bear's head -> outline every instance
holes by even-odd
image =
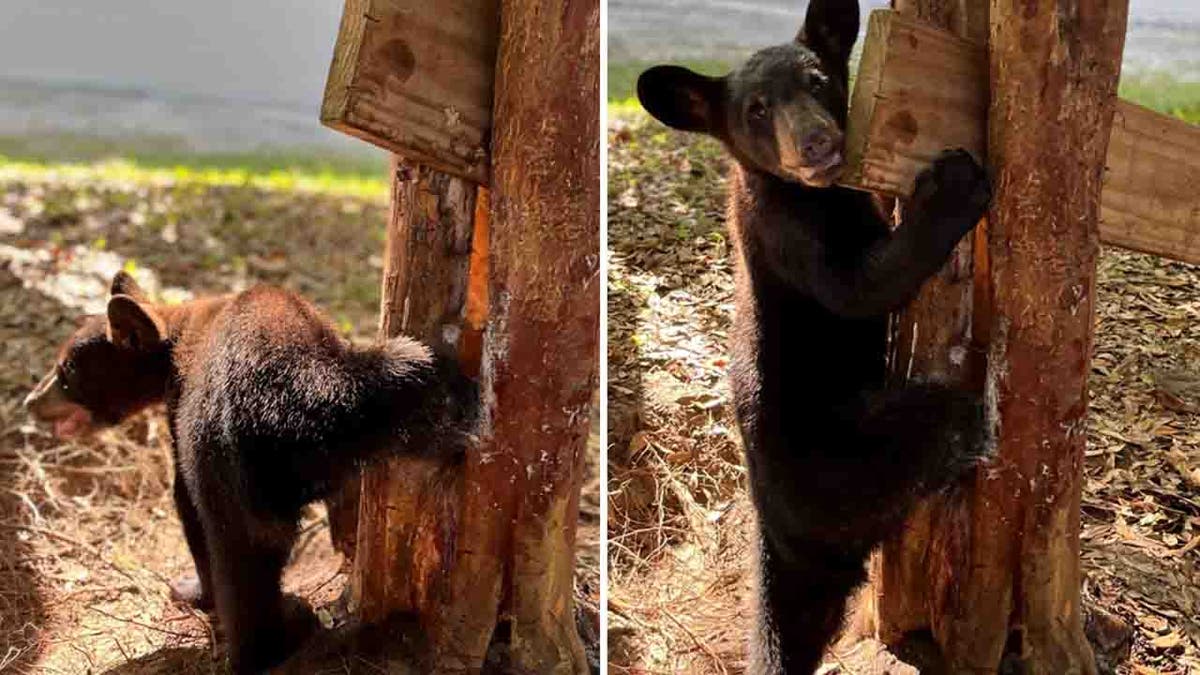
[[[743,166],[775,175],[781,179],[823,188],[833,184],[842,169],[848,89],[848,59],[860,25],[857,0],[811,0],[802,29],[792,42],[763,49],[752,56],[745,64],[723,77],[708,77],[679,66],[656,66],[642,73],[637,84],[638,98],[647,111],[663,123],[680,130],[707,133],[719,139]]]
[[[164,322],[146,300],[142,291],[128,274],[120,272],[113,278],[106,316],[86,316],[78,328],[60,349],[54,365],[25,400],[25,407],[34,418],[53,425],[55,434],[61,438],[79,437],[98,427],[114,424],[163,397],[169,370],[169,353]]]

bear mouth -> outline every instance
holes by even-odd
[[[68,399],[59,380],[57,369],[52,369],[25,399],[23,405],[35,420],[52,426],[54,435],[60,439],[78,438],[91,432],[95,425],[95,420],[91,412],[83,406]]]
[[[815,187],[827,187],[833,184],[840,175],[844,166],[844,159],[841,150],[833,150],[823,158],[813,163],[795,167],[788,167],[788,171],[803,183]]]
[[[69,439],[78,438],[86,435],[93,429],[93,419],[86,409],[78,407],[64,416],[53,420],[53,430],[56,437],[60,439]]]

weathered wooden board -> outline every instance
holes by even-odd
[[[917,174],[945,147],[963,147],[983,158],[988,108],[986,52],[982,47],[923,22],[884,9],[872,13],[851,106],[847,139],[847,168],[842,185],[899,196],[909,194]],[[1113,120],[1101,206],[1100,237],[1104,243],[1200,264],[1200,128],[1119,100]]]
[[[488,151],[499,23],[498,0],[346,0],[323,100],[321,118],[324,124],[399,154],[412,163],[426,165],[484,185],[488,181],[489,162]]]
[[[981,158],[986,144],[988,70],[986,52],[977,45],[930,24],[887,10],[877,10],[871,14],[851,104],[846,143],[847,170],[841,182],[845,185],[898,196],[910,193],[916,176],[946,147],[964,147]]]
[[[1193,263],[1200,263],[1200,127],[1155,112],[1125,101],[1119,101],[1113,119],[1107,157],[1107,167],[1101,201],[1100,237],[1106,243]]]

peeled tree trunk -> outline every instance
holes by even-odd
[[[413,333],[458,354],[468,370],[477,364],[484,410],[481,437],[461,466],[448,471],[399,460],[363,476],[351,603],[361,619],[374,622],[397,610],[417,614],[429,638],[429,668],[436,672],[478,672],[496,635],[506,636],[502,668],[513,673],[585,673],[588,666],[576,628],[573,601],[574,544],[592,393],[597,383],[599,327],[599,9],[596,0],[510,0],[501,7],[489,189],[479,193],[463,179],[402,162],[396,172],[385,275],[383,333]]]
[[[990,100],[987,161],[994,174],[994,200],[984,231],[976,237],[972,302],[968,312],[973,348],[964,353],[987,353],[987,369],[949,379],[982,387],[994,427],[996,456],[961,495],[933,501],[917,511],[904,534],[886,545],[874,565],[875,577],[868,603],[880,638],[892,645],[929,630],[950,673],[995,673],[1002,663],[1029,673],[1094,673],[1097,667],[1083,634],[1080,602],[1079,515],[1092,340],[1100,194],[1126,26],[1127,0],[1065,0],[1034,3],[993,0],[986,9],[981,3],[916,0],[903,5],[950,28],[969,32],[977,13],[988,15]],[[912,374],[963,355],[949,340],[916,344]],[[959,302],[945,301],[940,312],[919,300],[914,312],[936,326],[963,326]]]

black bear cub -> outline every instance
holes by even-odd
[[[95,427],[114,424],[150,404],[165,400],[176,453],[175,501],[198,575],[174,584],[173,595],[202,607],[214,606],[230,645],[231,666],[236,673],[259,672],[281,661],[312,626],[311,614],[285,616],[279,578],[295,538],[297,521],[303,505],[325,497],[356,464],[388,451],[451,461],[462,455],[478,410],[476,384],[458,373],[455,363],[404,337],[369,348],[350,346],[312,305],[291,292],[261,285],[241,293],[170,306],[150,303],[130,276],[119,272],[113,280],[106,316],[90,316],[60,350],[55,366],[26,400],[33,416],[52,423],[60,436],[80,435]]]
[[[756,624],[751,641],[752,673],[811,673],[841,624],[846,596],[864,579],[864,560],[882,539],[896,531],[917,499],[950,485],[975,466],[987,452],[982,406],[978,398],[935,385],[884,388],[887,313],[903,304],[947,259],[954,246],[979,221],[991,197],[984,170],[964,151],[946,152],[918,180],[902,226],[893,234],[870,195],[833,186],[843,164],[843,136],[847,115],[848,59],[860,25],[856,0],[811,0],[802,30],[793,42],[764,49],[726,77],[706,77],[676,66],[658,66],[643,73],[638,82],[639,101],[658,120],[677,129],[707,133],[721,140],[735,160],[731,171],[729,213],[737,257],[736,315],[732,343],[731,378],[760,532]]]

